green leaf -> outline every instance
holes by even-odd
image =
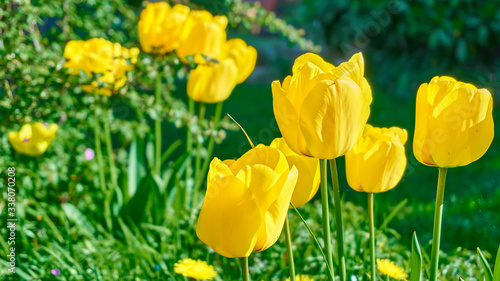
[[[412,238],[412,245],[411,262],[410,260],[411,266],[411,272],[410,281],[421,281],[422,279],[422,255],[416,233],[415,231]]]
[[[169,156],[182,144],[182,142],[181,140],[177,140],[174,142],[166,149],[161,158],[161,161],[164,167],[165,162],[167,161]]]
[[[129,198],[133,196],[136,192],[137,188],[138,176],[138,168],[137,145],[137,139],[134,139],[131,144],[130,146],[130,150],[128,160],[128,164],[127,168],[128,176],[127,174],[128,180],[128,189],[126,193],[124,193],[125,198]]]
[[[487,260],[486,259],[479,248],[477,248],[477,251],[481,261],[481,263],[485,272],[485,280],[488,281],[492,281],[493,279],[493,275],[490,267]]]
[[[122,216],[131,218],[133,222],[138,223],[144,216],[147,210],[150,194],[153,194],[153,191],[158,190],[158,186],[157,182],[149,172],[140,182],[136,193],[129,201],[122,210]]]
[[[94,234],[96,230],[92,224],[88,221],[86,216],[81,213],[79,209],[72,204],[70,203],[64,203],[63,205],[62,203],[62,208],[67,218],[72,222],[76,224],[83,233],[85,235],[88,237],[93,237],[93,232]]]
[[[456,57],[460,62],[464,62],[467,58],[467,44],[465,40],[464,39],[460,39],[457,44],[455,49]]]
[[[387,226],[397,214],[401,212],[401,211],[406,205],[408,201],[407,197],[406,199],[399,203],[393,210],[384,220],[379,229],[385,229]]]
[[[499,247],[496,258],[496,260],[494,268],[494,272],[493,281],[500,281],[500,247]]]

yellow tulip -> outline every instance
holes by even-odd
[[[418,90],[416,105],[416,120],[413,147],[413,151],[417,160],[425,165],[441,167],[454,167],[467,165],[479,159],[488,149],[492,142],[494,135],[494,127],[492,113],[493,102],[491,93],[485,89],[478,89],[473,85],[457,81],[450,77],[433,77],[429,84],[423,83]]]
[[[333,159],[346,154],[355,144],[362,133],[370,113],[370,106],[372,99],[371,89],[364,76],[364,61],[361,53],[356,54],[347,62],[343,63],[336,67],[326,62],[319,56],[311,53],[307,53],[297,58],[293,66],[293,75],[285,78],[282,85],[277,81],[272,82],[273,102],[274,114],[283,137],[291,149],[296,153],[321,159]]]
[[[238,76],[237,83],[239,84],[243,82],[248,78],[255,68],[256,63],[257,59],[257,52],[255,48],[246,44],[246,42],[241,39],[237,38],[235,39],[231,39],[227,41],[224,47],[223,57],[227,57],[232,58],[235,62],[238,69]]]
[[[11,131],[8,135],[8,139],[11,144],[16,151],[22,154],[33,156],[37,156],[43,154],[47,149],[51,143],[55,138],[58,127],[56,124],[50,124],[50,125],[37,122],[36,123],[23,125],[20,131]]]
[[[246,153],[240,159],[221,161],[215,157],[211,163],[207,181],[207,191],[198,220],[196,230],[198,238],[215,251],[226,257],[247,257],[253,252],[263,251],[273,245],[280,236],[298,174],[296,167],[290,169],[285,156],[278,149],[267,146],[259,145]]]
[[[81,69],[90,76],[94,75],[98,78],[89,85],[85,85],[83,89],[88,92],[95,91],[99,94],[104,95],[110,95],[124,85],[126,81],[126,73],[134,68],[133,64],[137,63],[137,57],[139,53],[139,48],[134,48],[128,49],[123,47],[118,43],[113,43],[107,40],[100,38],[93,38],[86,41],[78,40],[68,42],[65,48],[64,55],[66,59],[65,67],[68,68],[71,74],[78,74]]]
[[[226,100],[230,95],[236,84],[238,73],[237,67],[232,59],[223,59],[218,62],[211,62],[203,64],[197,66],[197,68],[190,71],[190,76],[187,85],[187,95],[198,102],[215,103]]]
[[[168,3],[164,2],[149,2],[145,9],[141,13],[138,26],[140,43],[143,50],[148,53],[164,54],[168,52],[172,51],[178,47],[185,23],[188,18],[190,11],[189,7],[180,4],[170,7]]]
[[[407,160],[405,153],[404,145],[407,139],[407,131],[398,127],[384,128],[378,128],[367,124],[362,136],[358,141],[352,150],[347,153],[345,157],[346,167],[346,174],[348,183],[354,190],[362,192],[375,193],[385,192],[394,188],[401,179],[406,168]]]
[[[320,182],[320,177],[319,160],[317,159],[297,154],[290,149],[283,138],[275,138],[269,146],[276,148],[282,152],[285,156],[289,166],[291,167],[295,166],[299,173],[297,183],[292,196],[291,201],[296,208],[300,207],[304,205],[313,198],[318,190]]]
[[[192,11],[186,23],[177,52],[179,57],[184,58],[190,55],[194,55],[196,63],[202,63],[205,61],[202,56],[203,55],[212,58],[217,58],[220,54],[226,40],[226,33],[225,29],[227,25],[227,18],[224,16],[213,16],[207,11]]]

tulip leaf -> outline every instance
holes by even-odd
[[[323,257],[325,263],[327,267],[329,274],[332,279],[330,280],[335,280],[333,269],[329,266],[327,258],[322,249],[322,248],[313,232],[305,220],[295,206],[290,201],[290,204],[305,226],[315,242],[317,247],[320,251]]]
[[[414,232],[412,239],[412,245],[411,262],[410,260],[411,266],[411,272],[410,281],[421,281],[422,279],[422,255],[419,243],[417,237],[416,232]]]
[[[150,201],[149,197],[157,195],[155,190],[158,189],[157,182],[153,176],[149,172],[141,181],[138,186],[137,192],[135,194],[129,201],[122,210],[122,215],[125,217],[131,217],[132,221],[136,223],[140,221],[145,214],[147,210],[148,202]]]
[[[163,167],[165,163],[171,155],[182,143],[182,141],[180,140],[176,140],[166,149],[162,155],[161,159],[162,165]]]
[[[496,258],[496,260],[494,268],[494,272],[493,281],[500,281],[500,247],[499,247]]]
[[[479,248],[477,248],[477,251],[480,258],[481,264],[483,267],[485,274],[485,280],[487,281],[491,281],[493,280],[493,276],[492,271],[488,263],[488,262]]]
[[[127,192],[124,192],[125,201],[126,200],[135,194],[135,193],[137,189],[138,173],[138,168],[137,170],[138,165],[137,144],[137,139],[135,139],[131,142],[128,160],[127,173],[128,183],[128,187]]]
[[[79,209],[72,204],[70,203],[63,203],[62,208],[65,214],[68,219],[69,220],[77,225],[82,232],[84,234],[88,237],[93,237],[94,234],[96,230],[94,226],[88,221],[86,216],[81,213]]]
[[[397,214],[399,214],[401,211],[406,205],[408,201],[407,197],[406,199],[399,203],[392,211],[384,220],[379,229],[385,229],[387,226]]]

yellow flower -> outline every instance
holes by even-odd
[[[295,280],[298,281],[313,281],[315,280],[311,277],[304,275],[299,275],[301,274],[297,275],[296,274]],[[286,281],[290,281],[290,278],[287,278]]]
[[[57,124],[51,124],[36,122],[37,123],[23,125],[20,131],[13,131],[9,132],[8,137],[9,141],[15,150],[20,153],[31,156],[37,156],[43,154],[54,139],[58,128]]]
[[[443,167],[454,167],[467,165],[477,160],[485,154],[492,142],[494,134],[494,127],[492,113],[493,102],[491,93],[485,89],[478,89],[473,85],[457,81],[450,77],[443,76],[433,78],[429,84],[423,83],[418,90],[416,105],[416,120],[413,147],[414,154],[417,160],[425,165]]]
[[[377,267],[378,271],[384,275],[387,275],[392,278],[397,279],[404,279],[408,276],[402,268],[396,265],[391,261],[387,259],[377,259]]]
[[[185,277],[189,277],[198,280],[211,280],[218,275],[213,266],[209,265],[204,261],[198,260],[196,261],[192,259],[187,258],[180,260],[174,264],[174,269],[175,273],[180,274]]]
[[[124,85],[126,81],[126,72],[134,68],[133,64],[137,63],[137,57],[139,53],[139,48],[134,48],[128,49],[123,47],[118,43],[113,43],[107,40],[100,38],[93,38],[86,41],[78,40],[68,42],[65,48],[64,55],[67,61],[64,66],[69,69],[71,74],[78,74],[80,70],[84,71],[88,76],[94,75],[98,78],[89,85],[85,85],[83,89],[88,92],[96,90],[98,94],[106,95],[110,95]]]
[[[202,56],[203,55],[212,58],[217,58],[221,52],[226,40],[226,33],[225,29],[227,25],[227,18],[224,16],[213,16],[207,11],[192,11],[186,22],[177,52],[179,57],[184,58],[189,55],[194,55],[196,63],[202,63],[205,61]]]
[[[275,138],[272,142],[270,146],[279,149],[285,156],[289,166],[291,167],[295,166],[299,173],[297,183],[292,196],[291,201],[296,208],[303,206],[305,204],[312,199],[318,190],[320,182],[320,177],[319,160],[314,158],[299,155],[294,152],[288,147],[283,138]]]
[[[384,128],[377,128],[367,124],[363,134],[352,150],[347,153],[345,157],[346,167],[346,174],[349,185],[356,191],[374,193],[385,192],[395,187],[402,177],[406,168],[407,160],[405,153],[404,145],[407,139],[407,131],[398,127]]]
[[[355,144],[362,133],[370,113],[370,106],[372,99],[371,89],[364,76],[364,61],[361,53],[356,54],[347,62],[343,63],[336,67],[326,62],[318,55],[307,53],[296,59],[293,68],[293,75],[285,78],[282,85],[276,80],[272,84],[274,114],[280,130],[289,147],[296,153],[321,159],[332,159],[346,154]]]
[[[255,48],[246,44],[246,42],[241,39],[237,38],[235,39],[231,39],[226,42],[224,46],[224,51],[222,57],[228,57],[234,60],[236,64],[238,71],[238,76],[237,83],[239,84],[243,82],[248,78],[255,68],[256,63],[257,59],[257,52]]]
[[[223,59],[218,62],[210,62],[196,66],[198,67],[190,71],[190,77],[187,84],[187,95],[196,101],[208,103],[215,103],[223,101],[227,99],[236,85],[238,73],[237,67],[232,59]]]
[[[262,145],[259,145],[246,153],[237,160],[226,160],[222,162],[218,158],[214,158],[211,163],[207,181],[207,191],[198,220],[196,231],[201,241],[210,246],[213,250],[226,257],[247,257],[253,252],[263,251],[273,245],[280,236],[298,174],[296,167],[289,169],[285,156],[278,149]]]
[[[147,6],[141,13],[138,26],[140,43],[144,52],[151,53],[164,54],[177,48],[179,44],[181,35],[190,12],[189,7],[180,4],[170,7],[168,3],[164,2],[148,2]]]

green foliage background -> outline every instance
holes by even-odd
[[[14,1],[0,0],[0,176],[5,179],[5,167],[16,166],[18,189],[19,242],[18,276],[7,275],[4,269],[0,270],[1,280],[55,280],[49,270],[60,267],[62,273],[58,280],[180,280],[172,271],[173,263],[184,257],[201,258],[214,265],[221,276],[216,280],[237,280],[239,275],[237,261],[223,258],[212,252],[197,239],[194,229],[199,206],[195,204],[186,209],[175,196],[165,209],[164,220],[132,222],[117,216],[114,233],[106,229],[101,207],[104,197],[97,188],[97,164],[84,158],[85,148],[93,148],[92,109],[97,101],[80,90],[85,77],[71,77],[62,70],[64,45],[68,40],[102,37],[129,47],[138,47],[137,21],[143,1],[106,0],[102,1]],[[276,12],[283,20],[252,3],[229,0],[221,1],[189,1],[189,6],[207,9],[216,14],[227,14],[230,21],[229,37],[242,37],[259,51],[259,64],[249,82],[238,86],[224,105],[224,113],[229,113],[241,123],[255,143],[268,143],[280,134],[273,116],[270,83],[289,74],[295,57],[307,50],[319,51],[318,44],[325,59],[337,64],[361,50],[366,60],[366,75],[372,86],[375,96],[369,123],[378,126],[400,126],[408,130],[410,137],[406,146],[409,163],[405,178],[395,190],[377,196],[376,223],[381,227],[392,211],[398,212],[377,234],[379,257],[390,258],[407,269],[412,232],[416,230],[424,250],[429,252],[437,170],[419,164],[412,155],[411,138],[413,132],[415,97],[418,86],[436,75],[449,75],[488,89],[498,98],[500,66],[497,57],[499,48],[500,14],[499,4],[492,0],[416,1],[312,1],[283,1]],[[186,110],[185,80],[186,68],[172,57],[172,69],[157,65],[142,54],[136,70],[130,74],[128,85],[117,95],[103,101],[109,103],[114,113],[111,127],[122,184],[127,185],[130,145],[137,142],[146,147],[151,135],[149,124],[159,115],[165,116],[165,149],[185,136],[186,125],[202,139],[207,130],[225,144],[216,146],[214,155],[222,159],[237,157],[250,148],[240,131],[227,130],[234,128],[225,118],[222,131],[211,132],[210,124],[197,122]],[[474,248],[486,249],[486,257],[490,259],[500,243],[500,189],[500,142],[497,137],[484,157],[470,166],[449,170],[445,202],[442,271],[446,280],[460,276],[473,280],[483,280]],[[361,278],[368,271],[365,262],[368,254],[364,195],[350,190],[343,175],[343,160],[338,161],[345,203],[349,273]],[[57,139],[43,157],[31,158],[14,153],[7,139],[7,132],[19,129],[23,123],[39,120],[61,124]],[[306,230],[293,215],[292,222],[297,268],[322,280],[324,265]],[[287,274],[284,243],[281,239],[273,248],[254,256],[251,270],[255,280],[284,280]],[[178,73],[165,84],[172,94],[165,94],[166,105],[162,108],[152,106],[152,82],[159,73],[168,76],[173,68]],[[319,237],[320,204],[310,203],[300,210]],[[6,265],[6,228],[0,230],[0,264]],[[176,151],[171,156],[168,170],[178,172],[183,152]],[[186,184],[181,178],[167,186],[169,194]],[[5,219],[5,200],[0,202],[1,220]],[[498,103],[495,98],[494,118],[499,121]],[[400,9],[396,13],[388,7],[397,4]],[[389,15],[390,21],[383,25],[383,15]],[[194,201],[201,202],[203,194],[198,194]],[[259,35],[253,34],[258,26],[262,29]],[[355,44],[361,38],[367,44]],[[406,198],[406,204],[396,208]]]

